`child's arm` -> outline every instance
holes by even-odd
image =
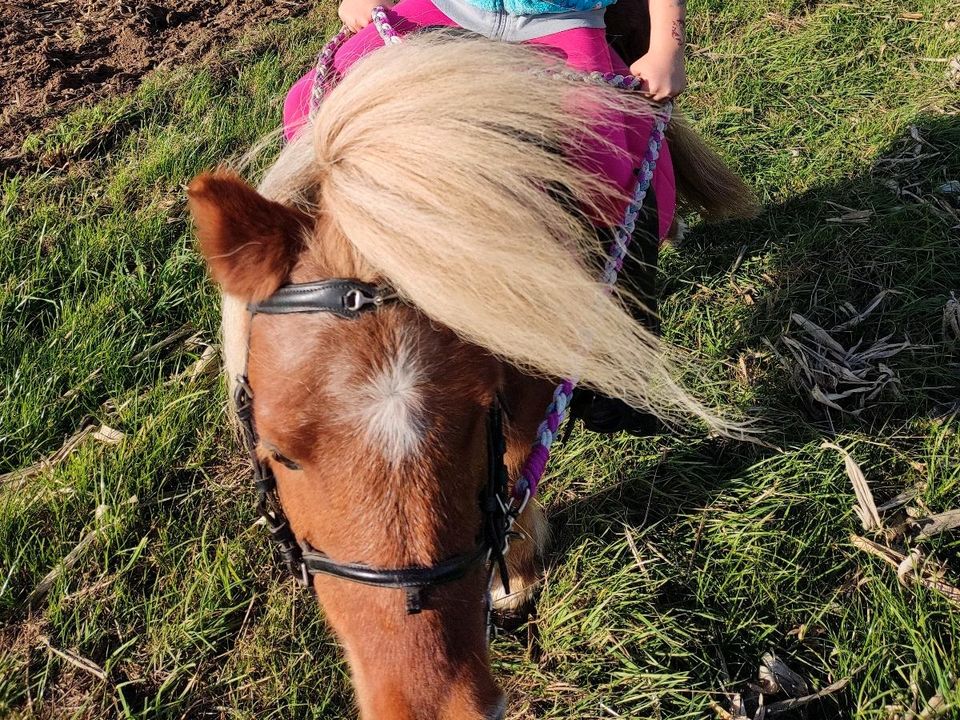
[[[649,0],[650,30],[650,43],[648,52],[642,57],[631,65],[630,70],[632,74],[642,78],[645,82],[647,92],[655,101],[661,101],[678,96],[686,88],[686,77],[684,64],[686,0]]]
[[[365,27],[370,23],[373,8],[381,5],[388,8],[393,6],[395,3],[388,0],[343,0],[339,6],[338,13],[340,19],[346,27],[355,32]]]

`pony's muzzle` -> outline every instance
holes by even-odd
[[[495,707],[490,710],[487,715],[488,720],[504,720],[506,713],[506,708],[507,704],[505,695],[502,695]]]

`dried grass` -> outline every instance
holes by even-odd
[[[901,584],[905,586],[920,585],[936,592],[958,607],[960,607],[960,589],[943,580],[943,572],[937,563],[926,560],[920,551],[915,548],[906,554],[881,544],[856,535],[851,535],[851,541],[855,547],[882,560],[895,570]]]
[[[783,354],[767,341],[767,344],[781,363],[791,374],[793,382],[816,414],[830,417],[831,411],[858,416],[882,398],[899,393],[900,379],[895,369],[885,362],[905,351],[919,348],[907,339],[892,343],[893,334],[868,342],[862,339],[847,347],[835,334],[846,332],[859,325],[875,311],[886,297],[897,292],[886,290],[875,296],[860,312],[848,304],[844,309],[851,317],[827,330],[799,313],[792,313],[791,320],[800,332],[782,335],[781,343],[787,354]]]

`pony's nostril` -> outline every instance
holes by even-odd
[[[506,697],[502,696],[497,704],[487,715],[488,720],[504,720],[506,713]]]

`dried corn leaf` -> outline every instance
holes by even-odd
[[[818,402],[831,408],[841,412],[846,412],[846,410],[828,397],[819,387],[813,386],[810,390],[811,397]]]
[[[113,445],[118,443],[124,438],[124,434],[103,424],[99,428],[90,425],[73,434],[58,450],[47,457],[29,466],[0,475],[0,484],[9,482],[19,488],[28,480],[61,464],[90,437],[104,444]]]
[[[858,464],[853,458],[848,451],[832,443],[823,443],[821,447],[835,450],[842,454],[847,474],[853,486],[857,501],[854,510],[860,519],[864,529],[869,532],[881,528],[882,524],[869,485],[863,472]]]
[[[51,652],[70,664],[96,677],[102,681],[107,681],[107,676],[106,671],[99,665],[88,659],[74,652],[67,650],[62,650],[55,647],[47,637],[41,635],[40,640]]]
[[[954,510],[942,513],[914,521],[914,524],[920,526],[920,530],[917,536],[919,538],[929,538],[944,532],[960,528],[960,510]]]
[[[761,687],[765,686],[770,688],[763,691],[768,694],[775,694],[781,691],[794,698],[808,694],[810,690],[808,683],[804,678],[794,671],[780,658],[773,651],[769,651],[761,657],[761,666],[759,674]]]
[[[879,512],[885,512],[899,507],[907,503],[917,495],[917,491],[914,489],[909,489],[899,494],[895,497],[876,507]]]
[[[125,434],[106,425],[102,425],[93,435],[94,439],[105,444],[114,445],[119,443],[125,438]]]
[[[858,394],[873,392],[874,388],[868,386],[866,387],[858,387],[852,388],[840,393],[826,393],[824,394],[827,399],[834,402],[840,400],[848,398]],[[877,386],[879,383],[875,383]]]
[[[746,705],[743,698],[740,693],[733,693],[730,698],[731,705],[730,716],[735,720],[750,720],[750,716],[747,714]]]
[[[817,412],[829,416],[833,410],[857,416],[885,393],[898,393],[899,381],[895,370],[883,362],[908,349],[917,348],[907,340],[897,343],[890,343],[891,334],[870,343],[860,340],[848,349],[822,327],[800,314],[794,313],[790,318],[804,331],[802,336],[781,336],[781,342],[788,354],[776,356],[792,374],[795,385],[805,393],[811,407]],[[849,305],[847,312],[855,314],[853,318],[833,329],[844,330],[860,322],[876,309],[885,297],[897,293],[891,290],[879,293],[861,313]]]
[[[710,701],[710,707],[714,712],[718,720],[753,720],[745,715],[736,715],[722,706],[721,704],[715,701]]]
[[[103,532],[107,528],[119,518],[118,513],[108,517],[109,508],[105,505],[100,505],[95,509],[93,526],[48,574],[40,581],[27,598],[25,603],[28,608],[37,607],[38,603],[44,598],[60,576],[74,567],[78,561]],[[139,501],[136,495],[129,497],[126,503],[129,507],[136,506]]]
[[[761,689],[764,694],[774,695],[781,692],[781,688],[775,674],[764,664],[762,663],[758,670],[758,679]]]
[[[858,325],[871,315],[874,311],[887,296],[891,294],[898,295],[899,291],[890,289],[886,289],[877,294],[868,304],[866,308],[859,312],[849,303],[845,304],[849,311],[854,316],[849,319],[833,327],[830,332],[840,332],[848,330]]]
[[[960,301],[952,291],[945,305],[943,313],[943,334],[945,342],[955,342],[960,341]]]
[[[841,224],[868,224],[870,219],[874,216],[873,210],[857,210],[847,209],[847,211],[838,216],[826,218],[826,222]]]
[[[832,350],[842,356],[845,355],[845,351],[841,345],[835,340],[821,327],[798,313],[793,313],[791,316],[792,320],[798,324],[802,328],[814,339],[824,346]]]
[[[908,580],[914,575],[921,564],[923,559],[922,555],[918,549],[912,549],[899,563],[896,570],[898,579],[901,584],[905,586],[909,585]]]
[[[898,344],[893,344],[879,343],[861,353],[854,355],[854,358],[863,362],[868,362],[883,359],[887,359],[896,355],[907,349],[914,348],[913,344],[908,341]]]
[[[19,484],[60,464],[91,434],[95,431],[95,426],[89,426],[77,432],[68,439],[64,443],[58,450],[49,456],[27,467],[0,475],[0,483],[15,482]]]
[[[171,334],[132,356],[129,363],[133,366],[153,354],[172,345],[187,339],[195,333],[195,329],[191,325],[186,324]]]
[[[894,569],[898,571],[898,577],[905,585],[908,580],[940,593],[949,601],[960,607],[960,589],[946,582],[939,571],[932,572],[924,565],[917,569],[915,561],[910,564],[908,572],[900,572],[908,556],[900,552],[865,538],[855,535],[851,535],[851,541],[854,546],[884,561]]]
[[[179,379],[185,378],[191,382],[195,382],[200,377],[212,374],[218,370],[216,363],[217,353],[215,346],[207,345],[202,352],[200,357],[175,378]]]
[[[801,697],[786,700],[772,704],[767,707],[767,714],[772,717],[784,713],[789,712],[815,701],[836,693],[842,690],[848,685],[853,676],[848,676],[837,681],[817,692]]]

